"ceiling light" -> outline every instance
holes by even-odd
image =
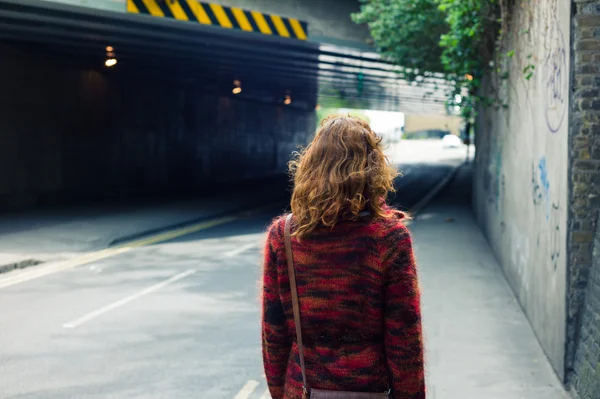
[[[242,92],[241,83],[241,81],[239,80],[234,80],[233,82],[233,86],[234,86],[232,90],[233,94],[238,94]]]
[[[105,61],[106,68],[107,67],[112,67],[116,65],[118,61],[114,58],[110,58]]]

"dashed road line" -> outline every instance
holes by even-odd
[[[255,243],[251,243],[235,249],[226,253],[225,256],[228,257],[232,257],[240,254],[241,253],[246,251],[247,250],[257,246],[257,244]]]
[[[235,399],[248,399],[260,384],[258,381],[254,380],[249,380],[242,388],[237,394],[234,398]]]
[[[272,398],[268,389],[267,390],[266,389],[260,398],[261,399],[272,399]]]
[[[110,248],[85,255],[77,258],[51,264],[44,266],[39,266],[30,270],[22,272],[18,272],[13,275],[9,275],[0,279],[0,288],[6,287],[28,281],[51,274],[70,269],[79,266],[124,253],[128,252],[134,248],[130,247],[118,247],[116,248]]]
[[[91,320],[102,315],[125,305],[133,301],[167,286],[177,281],[190,276],[196,273],[198,269],[191,269],[173,276],[161,282],[151,286],[141,291],[105,306],[70,322],[63,324],[63,328],[74,329]]]

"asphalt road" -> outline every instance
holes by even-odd
[[[0,399],[43,398],[116,398],[156,398],[269,399],[263,375],[260,342],[260,318],[258,286],[265,226],[284,208],[282,204],[211,228],[154,245],[146,246],[80,266],[57,271],[42,277],[0,288]],[[427,163],[405,162],[400,165],[405,175],[397,184],[398,193],[392,202],[404,208],[412,206],[452,169],[456,162]],[[10,273],[0,276],[0,280],[10,278]]]

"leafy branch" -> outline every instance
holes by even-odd
[[[401,77],[410,81],[424,82],[434,73],[441,73],[450,84],[447,94],[447,106],[460,108],[462,116],[470,120],[474,118],[476,105],[507,107],[507,101],[498,96],[486,97],[483,92],[499,93],[498,88],[491,82],[491,90],[482,90],[482,81],[487,72],[493,72],[500,82],[508,80],[510,63],[517,51],[503,49],[509,32],[509,11],[517,0],[362,0],[361,11],[353,15],[353,20],[360,24],[367,24],[375,43],[383,57],[390,59],[404,68]],[[530,61],[523,71],[524,79],[531,79],[536,68]],[[519,34],[527,34],[526,29]]]

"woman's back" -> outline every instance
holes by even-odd
[[[322,390],[382,393],[390,389],[395,399],[423,399],[425,395],[419,292],[410,236],[402,221],[404,214],[387,206],[384,199],[393,188],[393,181],[399,172],[389,162],[383,151],[380,138],[373,132],[365,121],[349,116],[337,115],[325,119],[310,145],[289,164],[295,182],[290,206],[293,212],[292,231],[292,247],[302,330],[308,387]],[[265,251],[263,282],[263,318],[262,333],[265,373],[273,399],[302,397],[302,378],[286,257],[284,231],[285,218],[279,218],[270,226]]]
[[[333,228],[319,228],[301,240],[292,239],[308,380],[313,388],[348,391],[383,392],[393,387],[398,398],[421,398],[420,391],[424,394],[419,299],[410,236],[399,218],[375,219],[366,217],[356,221],[341,222]],[[265,313],[271,316],[265,319],[263,329],[272,340],[279,331],[289,339],[295,340],[295,330],[284,243],[284,218],[278,218],[269,230],[266,256],[270,257],[272,283],[279,287],[279,295],[266,302]],[[285,367],[288,375],[284,398],[301,397],[302,381],[296,343],[291,346],[291,356],[278,366]]]

